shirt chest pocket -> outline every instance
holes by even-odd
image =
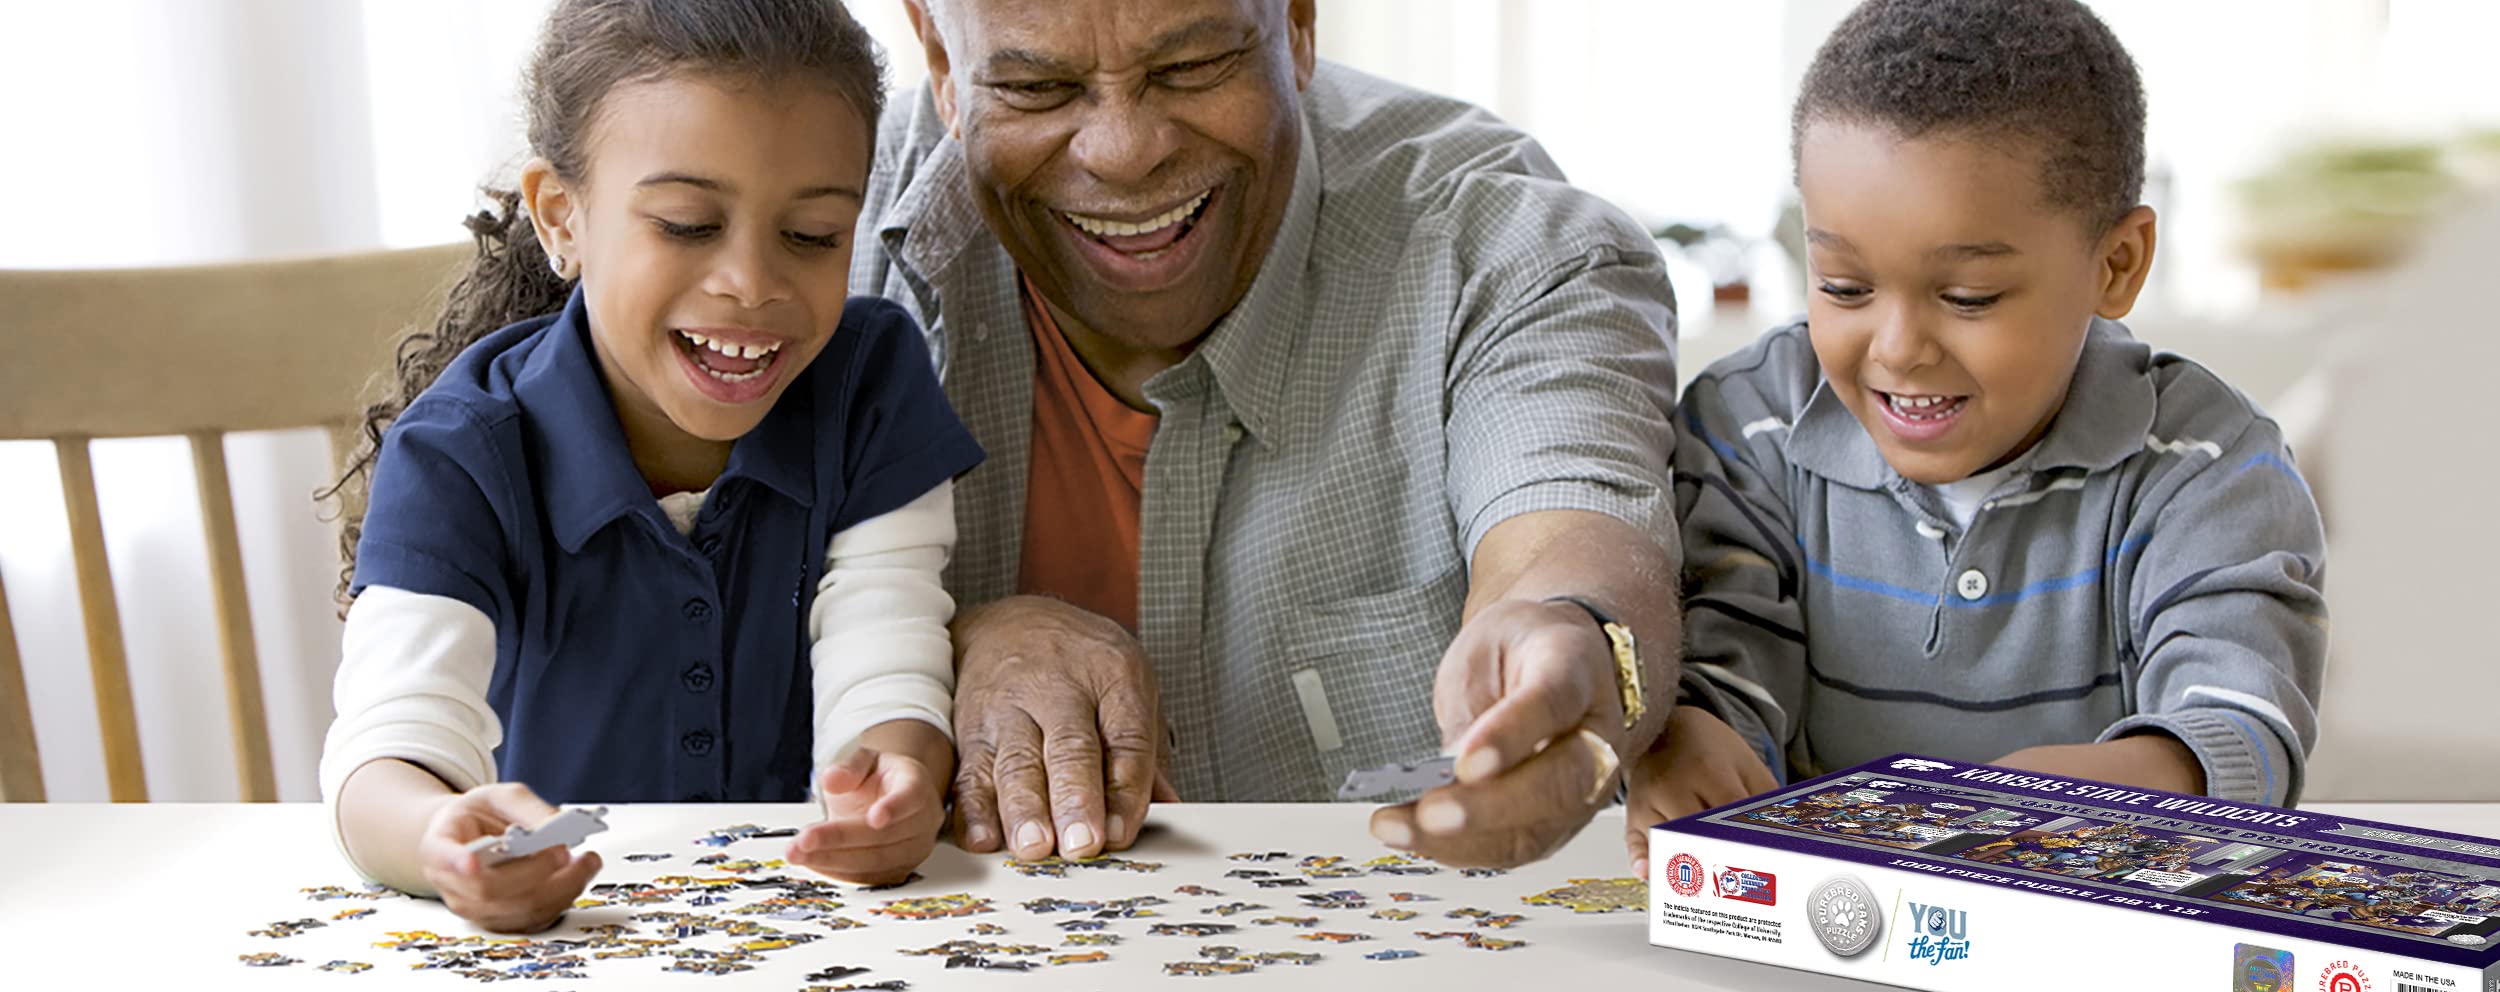
[[[1331,791],[1349,770],[1429,755],[1437,750],[1441,739],[1432,706],[1432,692],[1439,661],[1458,628],[1467,588],[1466,567],[1460,562],[1424,583],[1387,592],[1311,604],[1297,610],[1284,629],[1283,686]]]

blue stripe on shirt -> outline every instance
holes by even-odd
[[[2261,466],[2274,469],[2306,488],[2307,483],[2294,466],[2277,454],[2267,452],[2253,456],[2234,469],[2234,474]]]
[[[2104,566],[2095,566],[2069,576],[2043,580],[2009,593],[1994,594],[1971,600],[1948,598],[1879,581],[1838,572],[1826,563],[1807,556],[1806,563],[1810,572],[1827,579],[1840,588],[1870,592],[1898,600],[1933,607],[1941,605],[1967,609],[2014,604],[2046,593],[2070,590],[2090,585],[2098,580],[2105,566],[2141,548],[2151,537],[2150,532],[2126,539],[2106,554]]]
[[[1718,439],[1709,433],[1702,423],[1696,405],[1686,404],[1683,409],[1684,417],[1689,432],[1700,439],[1723,459],[1729,461],[1741,461],[1737,451],[1733,446]]]

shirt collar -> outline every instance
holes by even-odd
[[[1314,139],[1307,124],[1301,137],[1293,184],[1283,219],[1249,291],[1210,331],[1198,349],[1231,411],[1251,436],[1273,437],[1285,414],[1285,384],[1308,302],[1303,291],[1321,199],[1322,178]]]
[[[2097,471],[2109,469],[2142,448],[2156,413],[2156,389],[2149,375],[2150,349],[2130,335],[2122,324],[2095,317],[2089,329],[2064,404],[2032,455],[2028,467],[2035,472],[2064,467]],[[1843,485],[1866,490],[1882,490],[1898,478],[1859,422],[1842,403],[1827,381],[1819,382],[1790,433],[1787,457],[1793,465]]]
[[[619,518],[640,514],[665,529],[670,528],[645,480],[633,463],[589,333],[583,291],[576,287],[563,310],[541,334],[541,343],[524,362],[514,381],[514,393],[525,414],[524,429],[531,437],[537,480],[557,540],[567,553],[577,553],[593,535]],[[749,478],[802,506],[813,505],[813,367],[801,371],[759,425],[735,443],[723,474],[711,487],[716,496],[732,478]]]
[[[910,182],[900,194],[876,234],[889,252],[926,281],[937,282],[937,274],[953,267],[976,237],[991,236],[986,222],[972,202],[969,174],[960,142],[950,134],[941,138],[919,164]],[[934,117],[934,110],[924,103],[917,113]],[[922,100],[928,100],[924,86]]]

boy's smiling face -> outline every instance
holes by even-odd
[[[1827,120],[1809,124],[1798,144],[1798,179],[1809,241],[1809,335],[1828,384],[1900,476],[1925,485],[1957,481],[2008,462],[2041,438],[2061,408],[2093,315],[2120,318],[2130,309],[2149,267],[2155,235],[2152,211],[2141,205],[2107,228],[2045,197],[2040,153],[2027,142],[1988,143],[1948,134],[1907,138],[1879,125]]]

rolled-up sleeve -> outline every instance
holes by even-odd
[[[1495,525],[1522,514],[1550,510],[1584,510],[1610,515],[1656,537],[1673,559],[1678,546],[1668,481],[1675,374],[1671,346],[1676,322],[1666,275],[1657,257],[1602,245],[1555,266],[1527,285],[1523,300],[1488,315],[1483,326],[1463,330],[1447,384],[1447,489],[1468,555]]]

